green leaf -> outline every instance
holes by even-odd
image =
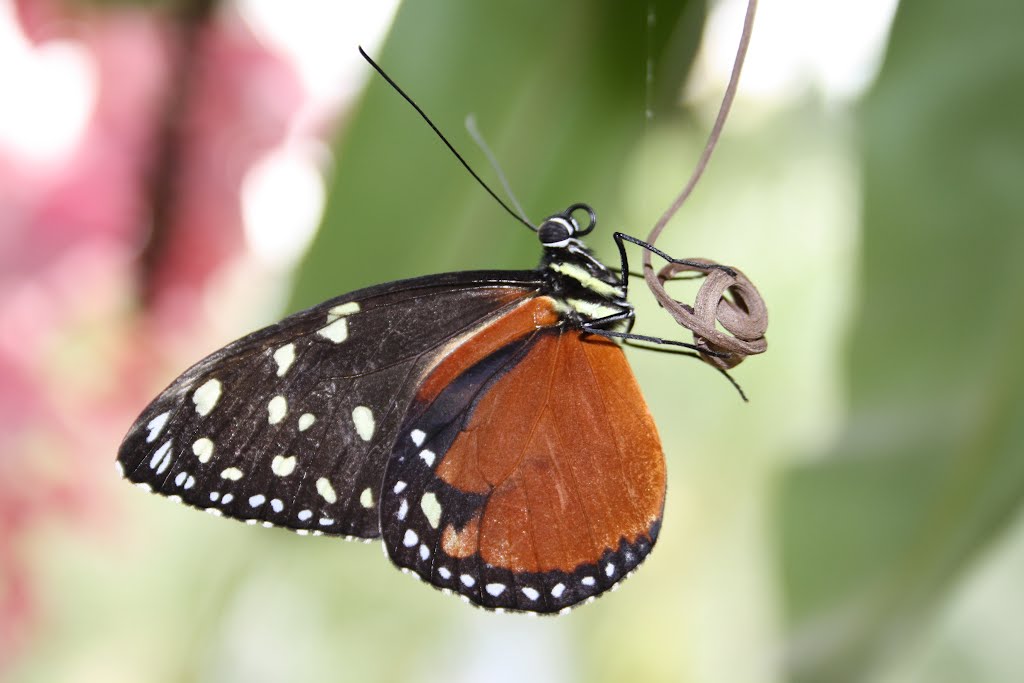
[[[703,19],[703,3],[662,0],[653,3],[528,1],[509,4],[454,1],[403,4],[385,47],[375,59],[418,102],[488,183],[501,192],[492,170],[462,126],[471,111],[533,222],[579,201],[597,207],[608,246],[615,219],[615,189],[619,186],[625,158],[643,134],[647,105],[657,114],[678,113],[677,98],[694,54]],[[380,282],[455,269],[532,268],[540,255],[535,236],[511,218],[480,188],[407,104],[374,74],[363,99],[335,143],[336,162],[323,224],[297,277],[291,308],[310,305],[334,294]],[[649,94],[645,84],[648,53],[655,67],[655,90]],[[647,28],[648,9],[657,17],[652,31]]]
[[[1024,52],[1020,48],[1024,4],[1005,0],[964,3],[951,0],[907,0],[899,7],[882,73],[862,109],[864,172],[864,231],[861,310],[848,347],[849,418],[835,450],[816,463],[793,469],[783,481],[780,506],[785,597],[793,639],[790,663],[795,681],[861,681],[910,643],[906,636],[919,631],[1019,512],[1024,496],[1024,358],[1020,352],[1024,323],[1024,270],[1018,265],[1024,250]]]

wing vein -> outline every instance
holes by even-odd
[[[628,457],[628,453],[623,453],[621,445],[615,435],[611,434],[609,440],[619,457],[615,458],[620,474],[620,480],[625,487],[628,494],[629,503],[637,519],[643,519],[637,504],[637,496],[633,486],[623,467],[624,457]],[[610,412],[605,394],[600,388],[602,384],[590,357],[585,348],[581,348],[581,352],[594,384],[598,389],[595,403],[599,408],[604,419],[599,422],[606,431],[611,422],[609,418]]]
[[[567,478],[561,466],[560,459],[554,456],[549,452],[547,456],[551,461],[561,480],[572,484],[572,488],[575,494],[576,502],[583,514],[592,547],[597,549],[597,541],[589,517],[586,513],[580,486],[570,465],[568,469],[569,476]],[[562,333],[560,333],[559,338],[556,342],[556,352],[550,368],[544,400],[537,415],[542,415],[548,408],[553,385],[555,372],[562,353]],[[560,429],[555,428],[554,433],[559,445],[558,452],[565,452],[565,446]],[[563,556],[565,551],[564,535],[560,533],[560,538],[562,542]],[[528,444],[532,441],[533,431],[526,443]],[[558,531],[562,531],[561,526]]]

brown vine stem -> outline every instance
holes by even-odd
[[[687,259],[685,264],[670,263],[656,274],[651,263],[652,251],[644,250],[642,257],[644,278],[648,286],[661,305],[682,325],[693,333],[696,345],[703,350],[714,351],[714,355],[702,353],[702,359],[723,371],[736,365],[749,355],[766,351],[767,310],[763,300],[755,287],[738,269],[731,275],[723,271],[715,262],[704,259]],[[751,37],[757,2],[748,0],[744,23],[729,82],[715,121],[703,151],[687,183],[653,227],[646,239],[653,246],[668,224],[692,192],[707,166],[721,133],[737,91],[740,75]],[[707,278],[699,291],[693,307],[676,301],[665,291],[664,282],[683,272],[696,272]],[[718,330],[719,324],[726,332]]]

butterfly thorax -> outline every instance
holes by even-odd
[[[566,321],[573,327],[581,327],[585,324],[626,313],[627,315],[609,323],[608,327],[618,327],[632,316],[633,307],[626,299],[621,286],[620,275],[606,266],[578,239],[570,238],[556,246],[545,246],[541,267],[545,282],[543,293],[554,299]]]

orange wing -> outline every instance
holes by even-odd
[[[660,525],[665,493],[665,464],[657,431],[620,346],[606,339],[551,324],[557,319],[550,299],[540,296],[493,324],[505,326],[500,336],[482,332],[453,351],[423,383],[418,401],[402,428],[386,472],[380,510],[384,542],[394,563],[412,570],[435,585],[455,591],[481,606],[543,612],[558,611],[608,590],[636,567],[652,549]],[[488,348],[487,338],[515,340],[498,349]],[[433,377],[445,377],[444,389],[432,389],[441,385]]]

